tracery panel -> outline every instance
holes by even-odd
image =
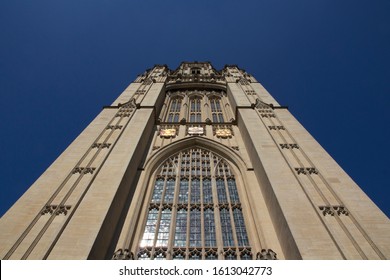
[[[250,244],[245,225],[245,220],[234,175],[227,161],[216,154],[207,150],[198,148],[192,148],[180,152],[166,160],[157,171],[150,197],[149,208],[137,255],[138,259],[218,259],[218,252],[223,252],[222,256],[226,259],[252,259]]]

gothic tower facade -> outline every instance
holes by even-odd
[[[158,65],[136,78],[114,102],[103,110],[0,220],[0,259],[284,259],[390,259],[390,221],[288,111],[287,107],[281,106],[253,76],[234,65],[228,65],[218,72],[209,62],[184,62],[174,71],[163,65]]]

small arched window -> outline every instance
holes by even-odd
[[[221,102],[220,98],[218,98],[214,97],[210,99],[211,112],[212,116],[212,121],[215,123],[223,123],[224,121],[224,119],[222,109]]]
[[[171,123],[174,122],[179,122],[180,112],[181,108],[182,98],[173,98],[171,101],[170,108],[169,106],[168,118],[167,122]]]
[[[202,105],[201,98],[199,97],[194,97],[190,99],[190,104],[189,121],[192,122],[200,122],[202,121],[201,112],[201,103]]]

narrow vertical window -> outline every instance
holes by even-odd
[[[174,193],[175,184],[175,180],[173,179],[169,179],[167,182],[166,190],[165,192],[164,199],[164,203],[173,203]]]
[[[156,242],[156,247],[166,247],[168,244],[169,237],[169,233],[171,221],[171,209],[167,208],[164,208],[162,212],[159,227],[159,229]]]
[[[220,98],[215,97],[210,99],[211,110],[212,118],[213,122],[218,123],[223,123],[224,121],[223,113],[222,111]]]
[[[143,247],[149,246],[153,246],[155,236],[157,220],[158,218],[158,212],[159,212],[157,208],[153,208],[151,209],[150,209],[148,214],[145,228],[144,232],[140,245]]]
[[[190,122],[200,122],[202,121],[201,114],[201,100],[199,97],[195,97],[190,100]]]
[[[190,247],[200,247],[201,245],[201,214],[199,209],[197,208],[192,208],[190,214]]]
[[[179,195],[178,202],[183,204],[188,202],[188,180],[186,179],[181,179],[180,184]]]
[[[205,246],[208,247],[212,247],[216,246],[216,235],[215,230],[214,213],[213,209],[207,208],[209,209],[205,209],[204,214],[204,228],[205,242]]]
[[[200,181],[197,179],[193,179],[191,183],[191,203],[196,203],[194,204],[200,203]]]
[[[229,202],[227,200],[226,190],[225,187],[225,183],[223,179],[217,179],[216,182],[218,198],[218,202],[221,204]]]
[[[230,217],[229,209],[226,209],[224,208],[220,210],[220,215],[221,227],[222,233],[223,245],[228,247],[233,246],[234,246],[234,241]]]
[[[243,247],[244,246],[249,246],[249,243],[245,226],[244,220],[241,209],[237,208],[236,207],[233,211],[234,222],[235,224],[235,229],[237,237],[238,245],[239,246]]]
[[[229,195],[231,203],[240,203],[238,194],[236,186],[235,181],[234,179],[228,179],[227,181],[229,193]]]
[[[155,186],[151,202],[159,203],[161,200],[162,195],[164,186],[164,181],[163,179],[160,179],[156,180]]]
[[[167,122],[178,122],[179,120],[181,108],[181,98],[174,98],[171,100],[171,104],[169,109]]]
[[[207,178],[203,180],[203,203],[208,204],[213,202],[212,192],[212,188],[210,179]]]
[[[175,236],[174,245],[176,247],[184,247],[186,246],[187,228],[187,210],[183,208],[179,210],[178,209],[176,220]]]

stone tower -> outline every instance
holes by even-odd
[[[390,222],[387,218],[288,111],[287,107],[281,106],[253,76],[234,65],[228,65],[218,72],[209,62],[184,62],[174,71],[163,65],[157,65],[136,78],[111,106],[106,107],[0,220],[0,259],[9,259],[390,259]]]

